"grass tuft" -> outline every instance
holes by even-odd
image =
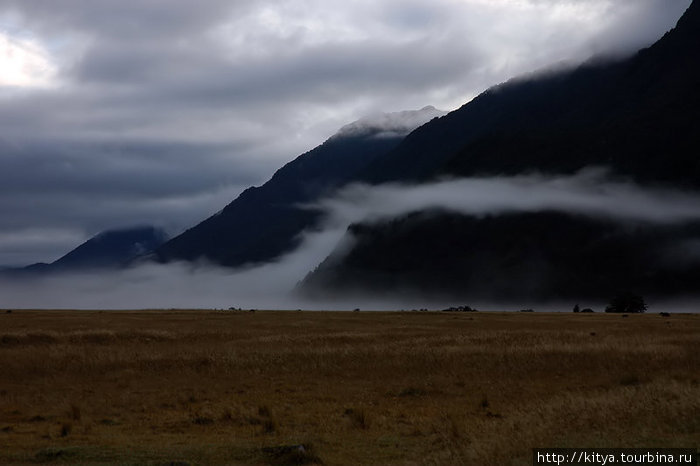
[[[71,423],[63,423],[61,426],[60,432],[60,436],[63,437],[67,437],[71,432],[73,427]]]

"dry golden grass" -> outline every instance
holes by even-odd
[[[0,464],[125,464],[163,465],[178,461],[192,465],[222,464],[429,465],[530,465],[532,447],[700,447],[700,315],[635,315],[629,316],[594,314],[243,312],[187,311],[151,312],[18,311],[0,314]]]

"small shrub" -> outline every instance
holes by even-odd
[[[61,427],[60,434],[61,437],[66,437],[71,433],[72,429],[72,424],[70,423],[63,423]]]

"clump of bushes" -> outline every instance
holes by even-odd
[[[605,310],[606,313],[620,313],[624,314],[637,313],[643,313],[649,309],[643,297],[633,293],[623,293],[613,298]]]
[[[451,307],[443,310],[443,312],[479,312],[475,309],[467,305],[463,305],[465,306]]]

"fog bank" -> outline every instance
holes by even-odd
[[[293,293],[297,284],[338,246],[351,223],[391,218],[426,209],[441,209],[469,215],[481,215],[550,210],[616,219],[622,222],[679,223],[700,220],[700,193],[684,192],[661,188],[648,189],[633,183],[609,179],[602,170],[587,170],[571,176],[552,176],[536,175],[448,180],[422,185],[387,185],[377,186],[353,185],[314,205],[300,206],[305,209],[321,209],[326,215],[317,229],[303,232],[299,248],[273,262],[236,269],[226,269],[205,263],[143,264],[124,270],[64,274],[26,279],[0,279],[0,308],[58,308],[97,309],[191,308],[322,309],[388,309],[441,308],[465,304],[484,309],[517,309],[503,303],[455,303],[448,300],[416,299],[403,296],[381,300],[360,296],[340,297],[336,300],[310,301]],[[522,307],[534,307],[540,310],[569,311],[569,306],[562,304],[522,303]],[[684,300],[683,310],[696,308],[692,301]],[[696,254],[687,260],[700,260]]]

